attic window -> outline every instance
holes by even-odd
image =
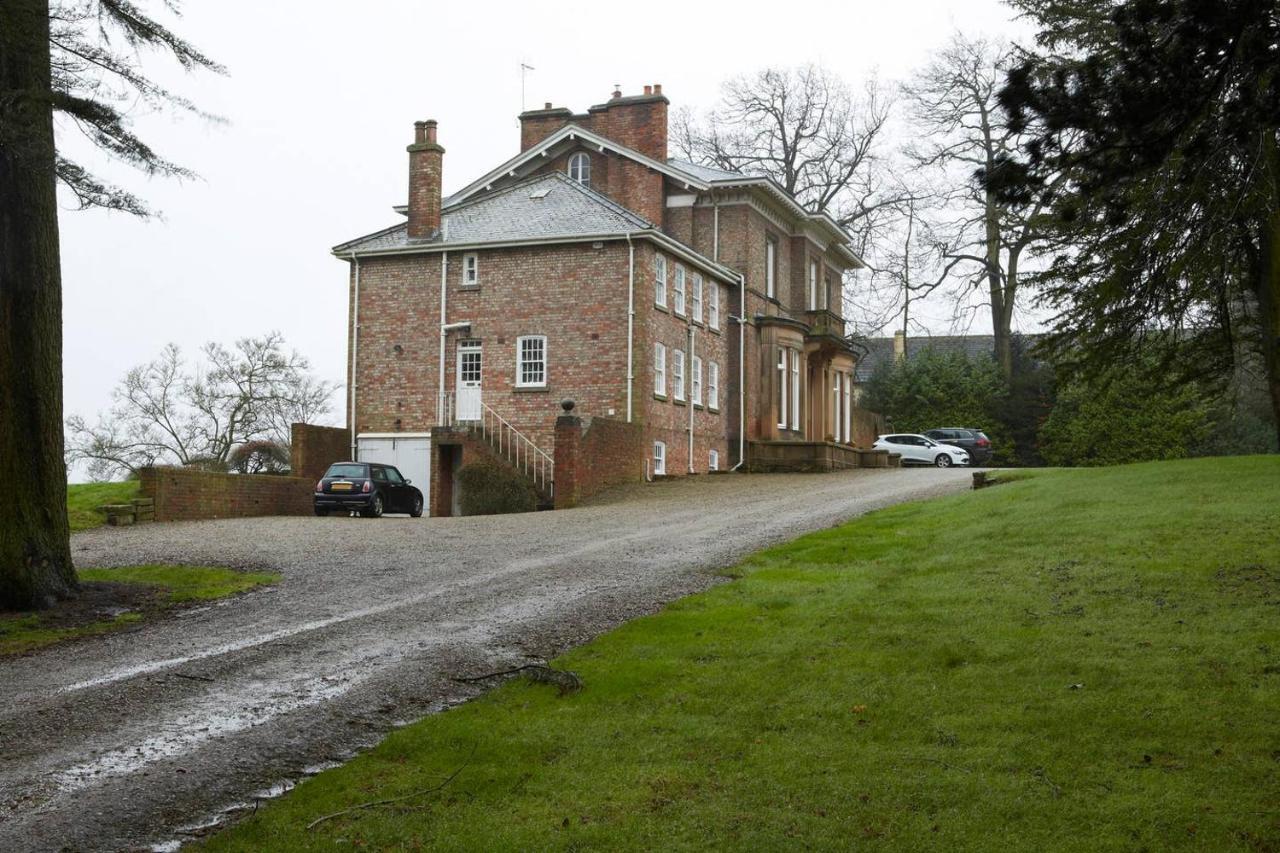
[[[576,152],[569,158],[567,171],[569,178],[585,186],[590,186],[590,159],[588,154],[584,152]]]
[[[550,192],[550,187],[542,187],[532,191],[529,196],[532,199],[544,199]]]

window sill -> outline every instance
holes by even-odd
[[[549,393],[550,390],[548,386],[544,385],[540,386],[523,386],[517,385],[512,387],[512,392],[517,393]]]
[[[665,402],[669,399],[667,395],[663,394],[653,393],[653,399]]]
[[[681,406],[687,406],[687,401],[682,399],[674,399],[672,401],[674,405]]]
[[[720,326],[712,326],[708,325],[705,330],[716,335],[720,335],[724,332]]]
[[[669,307],[661,304],[655,303],[654,306],[655,310],[659,311],[663,313],[671,313]]]
[[[461,284],[458,286],[458,290],[463,292],[478,291],[482,288],[480,284]]]
[[[720,408],[717,406],[707,408],[710,413],[717,414],[720,412]]]

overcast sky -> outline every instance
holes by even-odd
[[[849,0],[833,3],[656,2],[634,3],[335,2],[186,0],[176,29],[229,69],[229,77],[183,76],[154,58],[147,69],[228,123],[139,114],[135,126],[160,153],[199,173],[199,181],[148,180],[130,170],[107,165],[99,171],[143,196],[164,214],[162,220],[141,221],[119,214],[74,211],[65,200],[60,222],[65,300],[65,411],[92,417],[110,404],[110,390],[128,368],[151,359],[171,340],[192,352],[207,339],[224,342],[278,328],[323,377],[341,382],[345,368],[347,268],[327,251],[336,243],[402,221],[390,208],[407,200],[407,153],[414,119],[439,120],[446,195],[518,152],[522,61],[534,66],[527,79],[527,106],[550,102],[579,111],[607,99],[616,82],[626,94],[638,94],[644,84],[661,83],[674,109],[711,107],[725,78],[764,67],[820,62],[855,85],[874,72],[886,81],[903,80],[956,30],[1022,39],[1028,31],[999,0]],[[84,149],[67,133],[59,141],[75,154]],[[335,396],[334,422],[341,418],[341,399]]]

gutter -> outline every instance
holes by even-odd
[[[736,471],[745,464],[745,339],[747,323],[745,307],[746,301],[745,275],[739,274],[740,300],[740,315],[735,319],[739,326],[739,413],[740,417],[739,432],[739,462],[729,470]]]
[[[360,264],[358,256],[352,251],[350,258],[354,268],[354,293],[352,313],[352,332],[350,382],[349,392],[350,402],[349,424],[351,435],[351,460],[355,461],[357,457],[357,433],[356,410],[357,368],[359,325]]]
[[[629,424],[633,419],[634,352],[633,345],[635,311],[634,300],[635,266],[635,252],[631,237],[628,233],[626,237],[628,248],[628,305],[627,328],[627,362],[626,419]]]

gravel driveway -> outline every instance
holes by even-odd
[[[853,471],[836,474],[702,477],[625,490],[605,503],[564,512],[463,519],[269,518],[151,525],[78,534],[71,543],[79,566],[104,566],[158,562],[216,564],[281,571],[280,585],[122,633],[0,663],[0,850],[115,849],[173,844],[319,768],[347,758],[398,725],[468,698],[477,691],[449,679],[557,654],[624,621],[715,583],[719,569],[751,551],[889,504],[963,490],[971,480],[968,470],[905,469]]]

